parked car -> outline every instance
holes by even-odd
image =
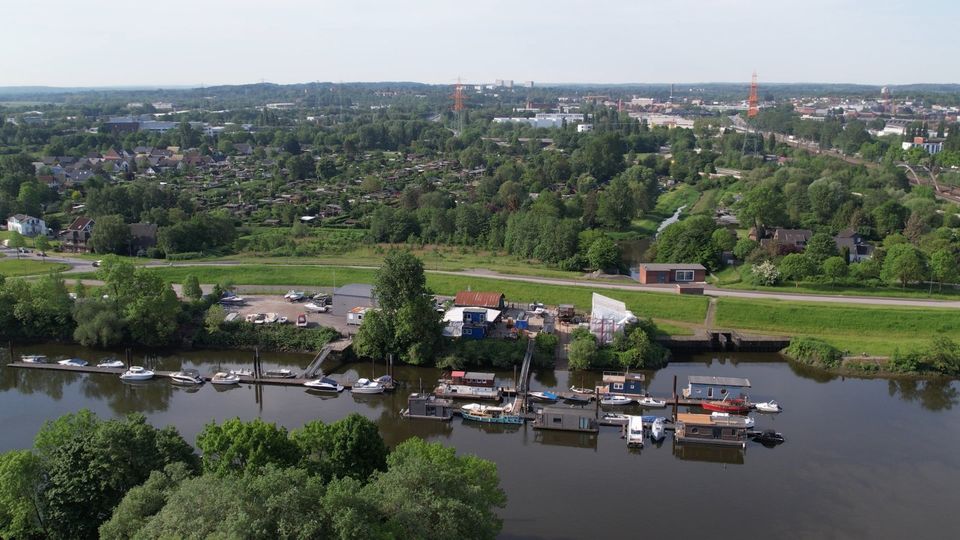
[[[93,268],[94,267],[100,267],[103,261],[101,260],[97,260],[92,263]]]

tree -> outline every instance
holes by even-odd
[[[951,282],[957,279],[958,272],[957,269],[957,258],[949,248],[943,248],[931,253],[929,260],[929,264],[932,276],[938,283],[940,292],[942,289],[943,282]]]
[[[826,233],[816,233],[810,238],[803,253],[812,260],[817,265],[821,265],[825,260],[838,254],[835,241],[833,237]]]
[[[779,272],[783,278],[793,280],[798,288],[800,281],[815,274],[817,267],[815,262],[809,257],[803,254],[793,253],[784,257],[779,264]]]
[[[111,302],[97,298],[89,298],[77,302],[74,309],[74,320],[78,323],[73,333],[73,338],[82,345],[88,347],[96,346],[106,348],[116,346],[122,343],[124,338],[125,324],[115,304]]]
[[[46,251],[50,249],[50,244],[48,239],[43,233],[35,238],[34,245],[45,262],[46,255]]]
[[[275,424],[269,424],[258,418],[248,422],[235,418],[218,425],[214,422],[205,425],[197,439],[197,447],[201,451],[203,471],[220,475],[234,473],[255,472],[269,464],[285,467],[295,465],[300,459],[300,453],[296,444],[288,438],[286,429]]]
[[[759,229],[765,226],[781,224],[785,213],[785,202],[782,194],[773,187],[766,184],[760,184],[746,192],[738,204],[740,220],[751,223]]]
[[[143,484],[135,487],[128,491],[113,512],[111,518],[100,526],[99,531],[100,538],[106,540],[125,540],[133,537],[148,521],[152,517],[163,509],[172,493],[179,487],[182,482],[192,476],[193,471],[183,463],[178,462],[166,466],[163,470],[153,471]]]
[[[90,241],[93,248],[97,253],[108,254],[128,254],[130,250],[131,235],[129,227],[125,222],[123,216],[119,215],[106,215],[97,218],[96,225],[93,229]]]
[[[741,238],[736,243],[733,249],[734,256],[740,260],[744,260],[760,246],[758,242],[749,238]]]
[[[885,281],[900,281],[901,287],[905,287],[909,282],[922,280],[926,274],[926,262],[921,251],[911,244],[897,244],[889,248],[884,259],[880,277]]]
[[[835,283],[847,276],[849,270],[846,262],[843,257],[834,256],[826,259],[822,264],[823,272],[825,276]]]
[[[301,465],[327,479],[349,477],[365,482],[374,471],[382,471],[386,469],[387,448],[375,423],[355,412],[346,417],[326,426],[320,421],[307,422],[303,427],[291,433],[290,438],[297,444],[302,455]]]
[[[602,270],[618,267],[620,260],[620,249],[608,236],[602,235],[597,238],[591,243],[587,253],[587,259],[591,267]]]
[[[20,259],[22,247],[23,248],[27,245],[24,237],[17,231],[12,231],[10,235],[9,242],[9,246],[14,249],[17,253],[17,258]]]
[[[597,216],[600,222],[611,229],[620,230],[628,227],[636,213],[635,200],[629,182],[624,176],[620,175],[613,179],[600,194],[598,204]]]
[[[597,344],[595,338],[591,335],[587,337],[573,340],[568,349],[568,359],[570,368],[575,370],[580,369],[589,369],[592,365],[596,357],[598,350]]]
[[[28,450],[16,450],[0,454],[0,538],[39,538],[45,536],[40,497],[42,493],[40,458]]]
[[[906,222],[903,233],[914,246],[919,246],[922,238],[928,231],[927,225],[918,212],[911,213]]]
[[[731,230],[724,228],[717,228],[711,235],[711,242],[722,252],[727,251],[731,251],[736,247],[737,241],[736,234]]]
[[[428,294],[422,261],[408,251],[392,250],[386,256],[383,263],[376,273],[374,288],[374,293],[381,308],[391,316],[402,307],[405,303]]]
[[[389,353],[394,352],[394,338],[393,319],[385,315],[382,311],[373,310],[367,312],[361,325],[354,338],[352,347],[357,356],[369,358],[386,358]]]
[[[201,299],[203,294],[197,277],[193,274],[189,274],[185,279],[183,285],[183,294],[184,296],[193,300],[197,300]]]
[[[221,326],[225,321],[226,313],[225,309],[219,304],[212,304],[207,310],[204,320],[204,326],[208,333],[212,334],[219,330]]]

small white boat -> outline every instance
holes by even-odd
[[[320,313],[324,313],[328,311],[328,306],[324,305],[319,305],[313,302],[311,302],[304,305],[304,309],[308,312]]]
[[[96,367],[105,368],[121,368],[125,367],[124,362],[119,360],[106,360],[98,363]]]
[[[628,447],[637,447],[642,448],[644,445],[644,430],[641,416],[630,416],[627,428],[626,438]]]
[[[265,324],[270,324],[277,323],[279,319],[279,313],[270,312],[265,314],[263,322]]]
[[[21,362],[26,363],[41,364],[48,363],[48,358],[44,355],[21,355]]]
[[[755,418],[748,416],[732,415],[731,413],[719,412],[711,412],[711,418],[715,420],[724,420],[732,418],[738,419],[738,421],[742,421],[744,426],[748,428],[751,428],[755,426]]]
[[[120,379],[126,381],[144,381],[152,379],[154,376],[154,372],[146,369],[140,366],[131,366],[127,371],[120,375]]]
[[[630,398],[625,396],[609,395],[602,395],[600,401],[601,405],[616,406],[623,406],[630,405],[634,400]]]
[[[307,318],[305,314],[300,314],[297,318],[296,325],[297,327],[304,328],[308,326]]]
[[[637,401],[639,405],[644,408],[666,408],[666,401],[662,400],[658,400],[648,396],[638,399]]]
[[[57,362],[60,365],[78,367],[84,367],[88,365],[88,362],[84,360],[76,358],[71,358],[69,359],[61,360]]]
[[[233,385],[239,384],[240,380],[240,376],[236,374],[232,373],[218,372],[211,379],[211,384],[216,385],[220,385],[224,386]]]
[[[234,369],[229,371],[229,375],[235,375],[239,377],[253,377],[253,371],[249,369]]]
[[[570,388],[571,391],[578,394],[592,395],[595,394],[595,390],[583,387],[577,387],[572,385]]]
[[[280,324],[284,324],[288,323],[289,319],[285,316],[281,316],[277,319],[277,323]]]
[[[333,392],[338,393],[343,391],[344,387],[332,379],[325,377],[320,377],[322,378],[305,382],[304,386],[314,390],[326,392]]]
[[[653,421],[650,430],[650,436],[651,440],[658,442],[665,438],[665,418],[658,418]]]
[[[560,397],[558,395],[552,392],[546,391],[535,391],[529,392],[528,396],[533,400],[536,401],[548,403],[556,403]]]
[[[245,298],[238,296],[226,296],[220,299],[220,303],[227,305],[239,305],[245,303]]]
[[[171,379],[174,384],[193,386],[202,385],[205,381],[198,371],[194,369],[184,369],[170,375]]]
[[[616,413],[604,413],[599,417],[599,422],[601,425],[605,425],[626,426],[629,422],[630,416]]]
[[[782,411],[782,407],[777,403],[773,400],[769,400],[771,401],[755,403],[756,410],[762,412],[774,413],[778,413]]]
[[[292,370],[284,368],[278,369],[266,370],[263,374],[264,377],[273,378],[291,378],[295,377],[295,373]]]
[[[351,387],[351,393],[364,394],[379,394],[384,392],[384,387],[378,383],[365,378],[360,378]]]

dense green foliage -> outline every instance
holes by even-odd
[[[814,338],[804,337],[792,338],[789,346],[784,351],[784,353],[794,359],[803,363],[819,367],[831,368],[839,365],[842,359],[842,354],[839,350],[827,343]]]
[[[611,344],[607,346],[600,346],[595,337],[587,328],[579,327],[572,332],[568,355],[570,369],[591,369],[616,368],[625,370],[648,369],[658,369],[664,367],[669,360],[669,351],[655,341],[657,329],[652,320],[646,319],[625,327],[623,331],[615,335]]]
[[[960,375],[960,346],[953,340],[945,336],[937,336],[926,347],[903,352],[898,349],[891,358],[888,366],[895,371],[914,373],[933,373],[954,376]]]

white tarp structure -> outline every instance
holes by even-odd
[[[592,299],[592,306],[590,324],[590,331],[598,340],[602,344],[608,344],[613,341],[615,334],[622,332],[625,325],[638,321],[631,311],[627,310],[623,302],[606,297],[593,292]]]

